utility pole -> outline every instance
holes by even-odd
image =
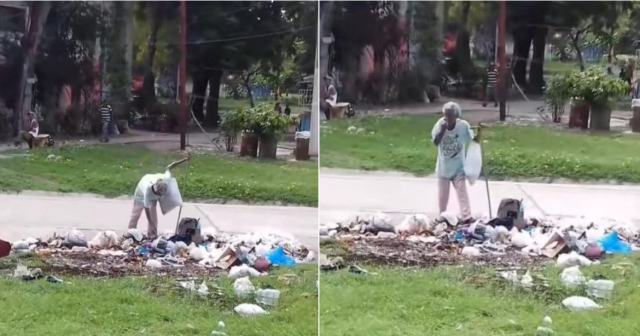
[[[506,121],[506,109],[507,87],[506,83],[507,77],[506,71],[507,71],[505,55],[506,35],[506,5],[504,0],[499,1],[498,35],[497,37],[498,41],[498,62],[499,66],[498,73],[498,86],[499,108],[499,117],[500,121]]]
[[[179,93],[180,107],[179,111],[180,117],[180,150],[186,150],[186,126],[187,122],[186,99],[186,80],[187,76],[186,65],[186,28],[187,30],[186,21],[186,0],[181,0],[179,10],[180,18],[180,49],[181,53],[179,77]]]

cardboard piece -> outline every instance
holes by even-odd
[[[234,250],[229,247],[228,246],[225,250],[215,262],[215,265],[220,268],[226,270],[230,269],[238,260],[238,258]]]
[[[165,215],[176,208],[183,206],[183,201],[176,178],[171,178],[168,183],[169,185],[167,192],[167,194],[158,201],[162,214]]]
[[[554,258],[566,247],[566,243],[563,237],[556,231],[554,231],[545,243],[541,245],[542,247],[541,254],[549,258]]]

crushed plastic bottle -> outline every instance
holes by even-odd
[[[278,302],[280,294],[280,291],[276,289],[259,289],[256,293],[256,301],[260,304],[271,306],[276,306]]]
[[[587,283],[587,294],[594,297],[599,298],[611,298],[612,294],[615,284],[612,280],[589,280]]]

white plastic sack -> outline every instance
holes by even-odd
[[[406,216],[402,223],[396,227],[396,232],[399,233],[417,234],[429,228],[429,224],[430,220],[426,215],[422,214],[414,214]]]
[[[511,242],[512,246],[514,246],[518,248],[523,248],[534,244],[535,242],[534,240],[528,233],[524,232],[518,232],[511,237]]]
[[[561,278],[563,283],[566,287],[573,288],[577,287],[585,283],[586,280],[579,268],[579,266],[573,266],[567,268],[562,271]]]
[[[475,142],[471,142],[468,147],[468,148],[464,165],[464,169],[465,175],[468,180],[470,185],[472,185],[476,182],[480,175],[482,168],[482,159],[481,146]]]
[[[263,309],[259,306],[254,304],[250,304],[244,303],[235,307],[234,310],[238,314],[243,317],[250,317],[269,314],[268,313],[268,312]]]
[[[592,300],[586,297],[572,296],[562,301],[562,304],[567,308],[574,311],[585,310],[590,310],[599,309],[602,307],[596,303]]]
[[[574,251],[566,254],[562,254],[558,256],[556,263],[556,267],[562,269],[573,266],[589,266],[594,263],[587,258],[579,254]]]
[[[245,297],[251,295],[255,290],[255,288],[248,277],[244,277],[236,279],[233,285],[234,291],[238,297]]]
[[[229,278],[234,279],[241,277],[260,276],[261,274],[260,272],[253,268],[245,264],[238,266],[233,266],[230,270],[228,276]]]
[[[176,178],[171,178],[168,182],[167,194],[161,198],[158,202],[159,203],[162,214],[165,215],[174,209],[183,205],[183,202]]]

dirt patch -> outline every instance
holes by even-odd
[[[396,266],[409,266],[431,267],[472,263],[476,265],[482,265],[498,267],[529,266],[537,266],[547,263],[550,259],[543,257],[533,257],[523,253],[509,252],[503,255],[483,255],[478,257],[470,258],[460,255],[460,250],[465,246],[459,243],[441,244],[436,247],[424,243],[395,239],[387,239],[370,238],[350,242],[329,244],[330,248],[323,243],[322,250],[330,256],[339,255],[347,264],[359,263],[373,265]]]

